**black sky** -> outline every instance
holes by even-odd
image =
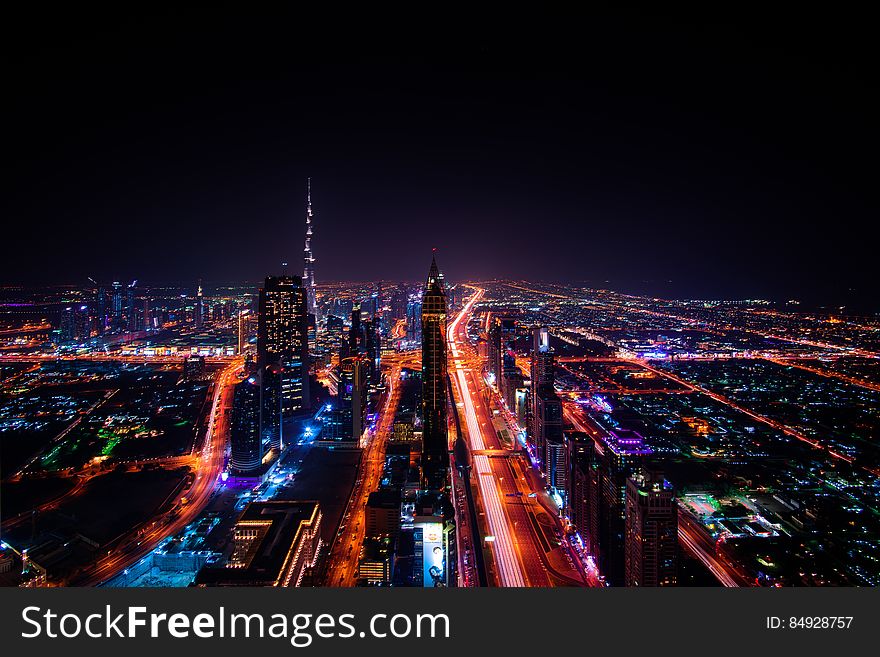
[[[876,302],[878,102],[873,70],[877,50],[865,16],[723,17],[583,14],[550,18],[463,15],[441,21],[408,15],[345,21],[338,16],[247,14],[220,8],[150,14],[51,13],[11,16],[4,41],[8,175],[0,280],[14,282],[80,282],[85,276],[163,281],[258,279],[286,259],[300,266],[306,176],[312,176],[318,280],[422,278],[435,245],[441,265],[452,279],[500,276],[581,281],[672,296],[805,298],[839,303]]]

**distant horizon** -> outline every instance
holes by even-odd
[[[846,293],[841,293],[834,297],[825,296],[821,298],[811,295],[759,294],[725,295],[719,294],[688,295],[663,287],[673,285],[672,281],[643,281],[639,283],[616,282],[607,280],[503,277],[485,278],[452,278],[445,276],[447,284],[461,284],[523,281],[540,284],[582,285],[596,291],[608,291],[620,294],[660,300],[681,302],[688,301],[722,302],[766,301],[777,305],[787,305],[791,300],[798,303],[788,308],[791,312],[821,310],[840,312],[845,315],[874,315],[880,313],[880,303],[858,297],[845,299]],[[195,290],[201,280],[201,285],[206,288],[229,286],[251,286],[258,288],[265,277],[251,279],[197,279],[192,281],[170,280],[138,280],[138,288],[174,287],[184,289],[191,287]],[[387,278],[322,280],[319,276],[315,287],[342,285],[365,285],[379,283],[417,285],[422,283],[422,279]],[[29,290],[52,288],[86,289],[95,285],[86,283],[64,282],[30,283],[2,281],[0,285],[0,290],[11,288]],[[117,278],[101,283],[107,285],[113,280],[125,282],[128,278]],[[279,273],[271,273],[266,276],[283,275]],[[286,275],[302,276],[295,272]]]

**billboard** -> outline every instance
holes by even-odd
[[[414,525],[422,529],[423,546],[423,587],[443,587],[447,585],[446,549],[442,522],[419,522]]]

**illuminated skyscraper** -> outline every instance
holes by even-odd
[[[277,362],[266,366],[262,369],[261,376],[262,395],[260,424],[261,438],[264,445],[270,449],[281,450],[283,446],[282,423],[282,387],[283,369]]]
[[[111,327],[116,330],[124,327],[123,312],[123,291],[122,284],[117,281],[112,282],[111,303]]]
[[[306,292],[307,312],[315,317],[317,312],[316,307],[314,264],[315,260],[311,248],[311,238],[313,233],[312,224],[313,215],[312,210],[310,192],[310,178],[308,178],[307,189],[307,204],[306,231],[304,253],[304,264],[303,285]]]
[[[128,286],[126,296],[126,316],[127,328],[130,333],[139,330],[138,319],[135,308],[135,286],[138,281],[135,280]]]
[[[361,307],[359,303],[355,303],[353,307],[351,315],[351,325],[349,333],[349,353],[353,356],[357,355],[361,352],[363,344],[363,338],[361,324]]]
[[[406,315],[407,324],[406,325],[406,339],[411,342],[419,342],[421,339],[421,317],[422,305],[420,300],[411,301],[407,304]]]
[[[567,471],[563,431],[562,403],[554,388],[555,376],[554,370],[555,364],[554,352],[549,343],[549,334],[546,327],[538,327],[533,330],[533,342],[531,362],[532,408],[529,436],[529,443],[540,460],[541,469],[547,477],[552,488],[563,495],[566,488]]]
[[[258,343],[258,365],[260,369],[272,364],[279,364],[283,369],[281,375],[282,407],[284,416],[288,417],[296,412],[310,407],[308,368],[308,358],[309,354],[307,337],[308,325],[306,293],[299,276],[268,276],[259,294]]]
[[[341,406],[347,413],[346,417],[350,419],[350,435],[352,440],[359,441],[365,429],[368,391],[367,387],[369,370],[367,361],[361,357],[351,357],[344,360],[341,365],[338,399]]]
[[[660,472],[644,469],[626,480],[625,552],[625,586],[677,586],[678,523],[677,518],[677,506],[672,488]]]
[[[625,528],[627,478],[636,473],[646,457],[652,454],[650,447],[646,445],[642,436],[635,431],[623,429],[612,429],[596,444],[596,471],[590,475],[590,486],[596,487],[590,494],[590,535],[594,542],[593,553],[598,557],[599,569],[612,586],[622,586],[625,582]]]
[[[235,386],[231,416],[230,453],[230,467],[236,473],[243,474],[250,473],[258,469],[262,461],[263,454],[260,419],[261,415],[261,383],[258,376],[243,380]]]
[[[423,437],[422,467],[426,486],[433,489],[440,489],[445,486],[449,460],[447,428],[447,354],[446,333],[447,307],[443,276],[439,271],[434,257],[432,262],[423,293],[421,318],[422,330],[422,403]]]
[[[369,383],[374,386],[378,386],[381,381],[381,344],[380,321],[378,316],[374,316],[373,319],[363,322],[364,331],[364,353],[369,362]]]

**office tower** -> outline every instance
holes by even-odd
[[[566,497],[566,514],[575,532],[579,535],[586,546],[589,539],[588,535],[589,521],[589,496],[590,474],[594,461],[594,447],[592,439],[586,433],[576,432],[571,432],[567,437],[568,454],[567,459],[569,468],[568,481],[568,493]]]
[[[549,335],[546,327],[536,327],[533,331],[533,339],[531,361],[531,417],[528,438],[529,445],[541,463],[543,472],[549,477],[549,460],[547,450],[548,439],[554,442],[553,448],[557,449],[562,440],[562,404],[555,391],[554,354],[549,344]]]
[[[200,328],[203,326],[204,316],[204,311],[203,292],[201,284],[199,280],[197,291],[194,318],[196,328]]]
[[[95,310],[95,317],[94,324],[97,335],[103,335],[107,328],[107,297],[106,290],[103,286],[99,286],[96,291],[95,302],[94,306]]]
[[[73,306],[67,306],[62,312],[60,326],[60,342],[72,342],[76,339],[75,316],[75,310]]]
[[[516,400],[517,390],[523,389],[525,381],[519,369],[514,366],[514,368],[504,373],[502,383],[503,385],[499,386],[501,391],[502,397],[507,407],[511,412],[515,412],[516,406]]]
[[[391,316],[394,320],[405,319],[407,310],[407,297],[406,288],[400,284],[391,296]]]
[[[123,316],[123,288],[120,282],[116,281],[112,283],[111,294],[111,326],[113,330],[119,330],[124,327]]]
[[[381,381],[381,346],[380,323],[378,316],[374,316],[372,320],[363,323],[364,338],[364,352],[369,364],[369,381],[371,386],[378,386]]]
[[[150,302],[150,298],[145,298],[143,301],[143,321],[144,329],[149,330],[153,328],[153,319],[151,311]]]
[[[447,309],[443,275],[439,271],[434,257],[431,264],[422,299],[421,325],[422,339],[422,406],[423,440],[422,469],[426,487],[436,490],[445,487],[449,460],[447,428],[447,363],[446,318]]]
[[[339,403],[345,418],[349,419],[351,440],[358,441],[366,428],[366,410],[367,406],[369,369],[368,364],[362,357],[350,357],[343,361],[340,368]]]
[[[327,314],[325,329],[329,344],[336,346],[338,355],[338,362],[340,363],[346,358],[350,356],[349,342],[343,319],[341,317],[331,314]]]
[[[362,352],[363,340],[361,322],[361,305],[357,302],[353,307],[351,313],[351,324],[349,334],[349,351],[351,356],[357,355]]]
[[[139,329],[137,316],[135,308],[135,286],[137,281],[133,281],[127,288],[126,293],[126,314],[127,328],[129,332],[134,332]]]
[[[237,384],[234,391],[231,418],[230,453],[230,467],[236,474],[247,474],[256,471],[261,465],[263,454],[260,420],[261,414],[261,384],[259,374]]]
[[[422,304],[420,300],[413,300],[408,303],[407,308],[407,312],[406,339],[411,342],[421,342],[421,322]]]
[[[308,348],[306,294],[299,276],[268,276],[259,294],[258,341],[258,368],[278,363],[284,368],[281,376],[282,396],[283,417],[289,417],[296,412],[310,407]]]
[[[549,432],[546,438],[544,461],[545,466],[544,471],[552,493],[561,509],[565,506],[568,489],[568,453],[565,436],[561,425],[562,415],[561,404],[557,398],[554,402],[554,406],[558,409],[559,423],[559,428]],[[544,406],[545,413],[548,408]]]
[[[644,469],[628,478],[626,483],[625,552],[625,586],[677,586],[678,522],[677,506],[673,489],[660,472],[649,469]]]
[[[644,458],[652,453],[641,435],[634,431],[622,429],[609,430],[596,447],[596,469],[592,476],[591,484],[596,486],[590,497],[591,531],[594,544],[591,550],[598,558],[600,571],[612,586],[622,586],[625,582],[625,549],[626,481],[641,465]]]
[[[497,386],[501,390],[505,370],[510,371],[515,368],[515,361],[510,354],[511,344],[515,338],[516,326],[515,319],[493,316],[489,332],[489,370]]]
[[[84,341],[90,337],[91,329],[88,305],[80,304],[67,307],[62,311],[61,319],[59,328],[60,340],[67,343]]]
[[[260,426],[262,443],[269,449],[274,449],[280,451],[283,447],[282,420],[282,381],[283,369],[277,362],[266,366],[262,368],[261,392],[262,396]]]
[[[307,313],[313,316],[317,319],[317,310],[315,288],[314,263],[315,261],[311,248],[311,240],[313,233],[313,217],[310,192],[310,178],[308,178],[307,185],[307,200],[306,229],[304,253],[304,272],[302,280],[306,293],[306,303]]]

